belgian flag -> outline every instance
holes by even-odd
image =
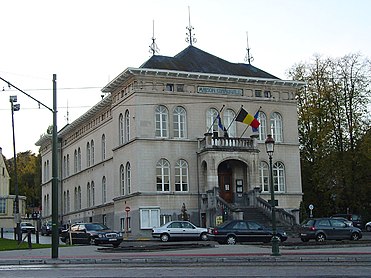
[[[256,117],[250,114],[245,110],[241,107],[241,109],[237,116],[235,120],[251,126],[254,130],[258,128],[260,124]]]

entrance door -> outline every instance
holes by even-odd
[[[226,202],[231,203],[232,203],[233,196],[232,183],[232,173],[230,172],[219,172],[218,178],[219,180],[219,194],[221,198],[223,198]]]

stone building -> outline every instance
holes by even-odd
[[[215,226],[218,222],[233,218],[249,218],[248,209],[253,208],[270,215],[269,166],[264,142],[268,134],[272,134],[276,142],[273,160],[274,187],[279,220],[289,223],[298,222],[297,211],[302,200],[297,117],[296,92],[305,84],[297,81],[282,80],[249,64],[231,63],[190,45],[174,57],[154,55],[138,68],[127,68],[101,90],[107,95],[97,104],[75,121],[58,131],[60,167],[59,197],[59,218],[62,223],[82,221],[102,222],[115,229],[125,231],[134,236],[149,236],[152,228],[168,221],[180,218],[185,207],[190,220],[200,226]],[[42,156],[43,170],[42,196],[43,200],[43,219],[51,218],[51,136],[45,136],[37,142]],[[258,113],[260,125],[255,133],[250,126],[234,120],[242,108],[251,115]]]

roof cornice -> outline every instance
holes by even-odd
[[[112,93],[116,90],[129,78],[136,75],[166,77],[187,78],[201,80],[224,81],[229,82],[233,82],[255,84],[259,84],[276,85],[294,87],[302,87],[306,85],[306,83],[301,81],[264,78],[252,77],[229,75],[214,74],[208,73],[190,72],[170,70],[157,69],[141,68],[128,68],[120,74],[114,79],[105,86],[101,91],[105,93]]]

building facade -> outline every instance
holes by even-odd
[[[282,80],[249,64],[234,64],[218,58],[191,45],[173,57],[155,55],[138,68],[127,68],[101,90],[107,95],[81,117],[58,132],[59,144],[59,218],[62,223],[82,221],[104,223],[117,230],[125,231],[135,236],[150,236],[151,228],[184,216],[184,208],[191,222],[201,226],[214,226],[219,222],[230,218],[245,217],[244,208],[255,207],[265,210],[270,208],[269,165],[264,143],[268,134],[272,134],[276,142],[273,160],[274,183],[276,204],[283,214],[297,222],[295,215],[302,199],[296,102],[295,94],[304,84],[300,82]],[[43,219],[51,218],[51,136],[44,136],[37,142],[42,156],[43,172],[42,196],[43,200]],[[234,120],[242,108],[253,115],[258,111],[260,126],[255,133],[250,126]]]

